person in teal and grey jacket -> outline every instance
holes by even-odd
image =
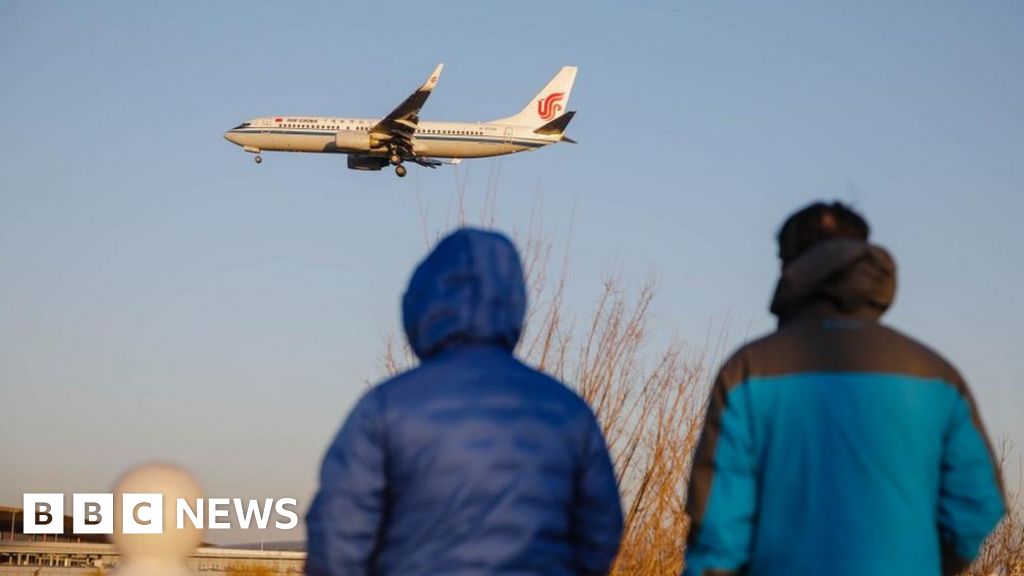
[[[862,217],[843,205],[817,203],[789,217],[779,233],[782,273],[770,308],[780,321],[777,332],[743,347],[724,364],[711,393],[704,428],[694,459],[687,506],[691,522],[684,576],[923,575],[960,574],[976,556],[983,541],[1005,513],[1005,500],[997,467],[971,392],[957,370],[936,352],[879,322],[895,295],[895,263],[886,250],[868,242],[869,227]]]

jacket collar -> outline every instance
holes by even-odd
[[[783,268],[771,304],[771,310],[783,325],[796,317],[809,314],[817,316],[849,316],[876,321],[893,303],[896,287],[896,265],[890,254],[882,247],[856,240],[836,239],[817,245]]]

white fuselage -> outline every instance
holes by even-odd
[[[337,153],[355,153],[373,156],[388,156],[388,146],[368,149],[344,148],[338,146],[340,132],[367,133],[378,123],[377,119],[296,116],[286,117],[257,117],[225,133],[225,138],[251,152],[274,151]],[[535,133],[530,127],[496,123],[468,123],[420,121],[412,139],[414,153],[419,156],[455,159],[489,157],[536,149],[560,141],[562,135],[544,135]]]

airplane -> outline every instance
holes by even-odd
[[[462,159],[489,157],[534,150],[559,142],[576,143],[563,133],[576,111],[561,112],[567,108],[578,67],[565,66],[515,115],[488,122],[442,122],[420,121],[419,113],[438,81],[444,65],[439,64],[424,83],[387,116],[377,119],[301,116],[272,116],[253,118],[227,131],[223,137],[255,156],[255,162],[260,165],[263,151],[279,151],[347,154],[348,169],[378,171],[392,164],[398,177],[406,176],[406,160],[432,169],[443,164],[458,164]]]

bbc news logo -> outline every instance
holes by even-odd
[[[239,528],[248,529],[253,525],[258,529],[269,528],[272,518],[275,529],[290,530],[298,526],[297,501],[292,498],[253,500],[234,498],[198,498],[192,502],[184,498],[175,499],[173,511],[164,509],[164,495],[160,493],[123,493],[121,497],[121,533],[126,534],[163,534],[165,512],[175,514],[175,525],[178,530],[189,528],[218,530],[232,528],[231,518],[232,512]],[[77,534],[114,534],[114,493],[77,493],[72,495],[72,533]],[[23,495],[23,533],[28,534],[62,534],[64,530],[64,493],[32,493]]]

